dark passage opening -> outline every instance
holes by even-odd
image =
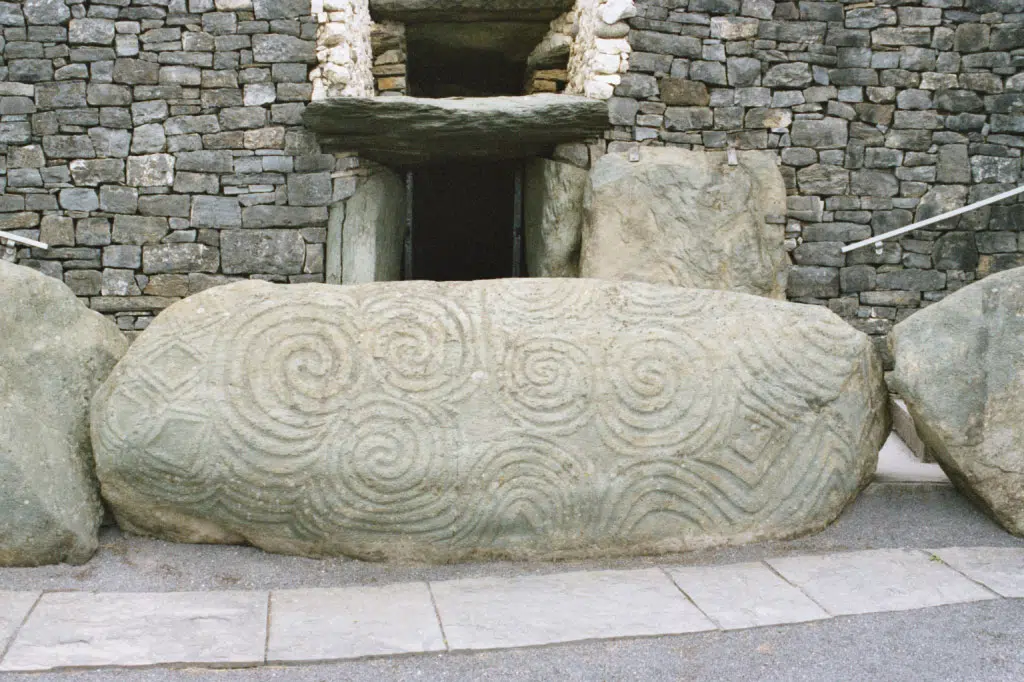
[[[406,28],[407,49],[408,91],[410,96],[432,98],[455,97],[480,97],[523,94],[527,57],[548,31],[548,22],[479,22],[475,23],[442,23],[408,24]]]
[[[483,163],[461,163],[419,167],[413,173],[411,244],[411,273],[406,273],[406,278],[446,281],[488,279],[518,276],[522,245],[517,236],[517,220],[522,216],[516,205],[521,198],[517,185],[521,164],[517,161]]]

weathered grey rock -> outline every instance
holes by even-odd
[[[533,159],[526,166],[524,194],[524,228],[527,272],[533,277],[577,277],[579,273],[579,262],[583,213],[583,201],[588,175],[585,170],[571,165],[543,159]]]
[[[353,196],[346,202],[343,215],[333,214],[328,230],[328,244],[341,244],[341,284],[355,284],[397,280],[401,278],[401,268],[406,229],[406,202],[405,185],[398,173],[379,166],[372,175],[360,182]],[[343,219],[343,225],[338,224],[339,219]]]
[[[458,158],[522,158],[540,155],[552,145],[602,134],[608,124],[608,105],[602,101],[567,95],[537,94],[521,97],[499,97],[434,99],[403,97],[339,98],[310,103],[302,117],[308,128],[327,136],[321,140],[325,145],[362,152],[368,157],[388,165],[401,165]]]
[[[461,22],[492,20],[550,20],[571,9],[575,0],[372,0],[370,4],[371,10],[376,18],[415,23],[448,21]]]
[[[247,282],[211,289],[168,308],[138,339],[94,400],[94,437],[98,476],[119,523],[128,530],[179,541],[251,543],[275,552],[446,561],[494,556],[524,558],[670,551],[796,535],[828,525],[870,477],[889,423],[881,365],[868,338],[825,309],[730,293],[622,282],[523,279],[459,283],[401,282],[344,287]]]
[[[28,22],[34,24],[52,25],[61,24],[71,16],[65,0],[24,0],[22,9]]]
[[[305,256],[305,244],[298,230],[276,229],[267,230],[232,230],[221,232],[221,249],[222,271],[226,274],[247,274],[296,275],[301,273]]]
[[[63,562],[82,564],[95,552],[102,511],[94,477],[89,432],[89,399],[128,347],[125,339],[112,323],[85,307],[63,283],[30,269],[0,261],[0,411],[0,566],[30,566]]]
[[[278,62],[297,62],[316,63],[315,41],[309,40],[303,40],[289,35],[273,34],[259,34],[252,37],[253,60],[257,62],[273,63]]]
[[[891,338],[895,367],[891,383],[907,403],[921,437],[954,484],[983,507],[999,523],[1013,534],[1024,535],[1024,424],[1020,417],[1024,404],[1021,382],[1024,377],[1024,320],[1019,313],[1024,305],[1024,267],[990,276],[955,293],[921,311],[894,327]]]
[[[727,155],[670,148],[644,149],[640,162],[632,162],[623,155],[609,154],[595,162],[586,191],[580,275],[584,277],[636,280],[710,289],[724,289],[779,298],[785,297],[787,258],[784,248],[783,225],[767,223],[765,216],[786,214],[786,194],[783,179],[772,156],[759,152],[739,152],[737,166],[727,166]]]

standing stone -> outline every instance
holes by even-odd
[[[1024,267],[989,276],[922,310],[894,327],[891,338],[895,367],[893,385],[907,403],[921,437],[951,480],[1009,532],[1024,536],[1024,421],[1020,420],[1024,405],[1024,316]]]
[[[125,339],[112,323],[84,306],[63,283],[30,269],[0,261],[0,406],[0,566],[32,566],[63,562],[78,564],[88,561],[97,547],[97,532],[103,515],[94,476],[89,433],[89,399],[128,347]]]
[[[783,179],[771,155],[760,152],[740,152],[737,166],[728,166],[726,153],[695,152],[674,148],[645,148],[639,163],[618,154],[605,155],[594,165],[585,194],[584,222],[580,274],[584,277],[645,281],[708,289],[724,289],[778,298],[785,297],[788,258],[784,249],[783,225],[767,221],[765,217],[786,215],[786,193]]]
[[[353,196],[345,204],[340,239],[338,239],[339,226],[334,219],[329,226],[328,245],[341,243],[341,284],[352,284],[400,280],[406,228],[405,184],[398,173],[377,165],[373,174],[359,184]]]
[[[533,159],[526,168],[524,194],[524,222],[527,271],[531,277],[578,277],[583,210],[583,198],[588,176],[587,172],[572,165],[541,159]]]
[[[248,543],[276,552],[319,556],[350,555],[365,559],[453,561],[487,557],[540,558],[663,552],[783,537],[819,530],[832,521],[873,474],[878,450],[888,433],[887,400],[880,361],[868,338],[825,309],[723,292],[598,280],[508,279],[470,282],[394,282],[343,287],[315,284],[283,286],[251,281],[211,289],[167,308],[139,337],[93,402],[97,470],[106,497],[123,529],[178,541]]]

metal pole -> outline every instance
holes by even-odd
[[[980,201],[904,227],[846,246],[841,249],[842,253],[847,253],[854,250],[883,241],[890,238],[945,220],[1024,192],[1024,185]]]

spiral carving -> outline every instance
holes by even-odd
[[[593,463],[572,453],[549,439],[516,432],[501,435],[484,451],[466,477],[470,489],[479,491],[474,499],[464,507],[473,513],[460,518],[456,544],[497,549],[504,543],[514,543],[526,540],[539,547],[573,541],[578,543],[580,530],[588,528],[589,503],[596,503],[592,490],[595,485]]]
[[[565,338],[543,336],[515,338],[508,347],[500,371],[500,393],[505,409],[513,419],[523,420],[533,426],[557,433],[572,433],[582,427],[589,419],[593,402],[591,398],[594,369],[589,354],[580,346]]]
[[[452,428],[439,415],[409,403],[385,397],[367,398],[349,410],[345,420],[339,424],[327,455],[323,475],[313,484],[318,489],[314,525],[328,525],[346,529],[376,532],[392,530],[411,534],[444,535],[453,522],[456,508],[451,499],[456,455]]]
[[[372,298],[364,304],[368,327],[374,331],[371,352],[375,373],[385,390],[399,397],[417,397],[424,400],[454,399],[464,397],[468,381],[477,363],[477,355],[473,344],[474,336],[470,317],[449,298],[416,295],[396,296],[385,295]]]
[[[537,279],[519,279],[517,280],[502,280],[500,285],[488,291],[488,302],[500,311],[501,316],[535,323],[540,321],[561,320],[568,318],[582,318],[586,316],[596,295],[586,287],[550,287],[551,280]]]
[[[604,363],[604,389],[616,399],[604,402],[601,416],[602,434],[606,443],[623,454],[651,457],[685,454],[706,443],[714,435],[716,418],[716,379],[713,365],[704,349],[695,341],[683,335],[652,331],[640,337],[624,337],[612,343]]]
[[[224,344],[224,400],[227,412],[223,421],[230,439],[237,442],[239,456],[250,458],[253,465],[262,468],[263,454],[274,455],[274,461],[265,472],[275,475],[304,468],[325,437],[328,421],[359,391],[361,354],[356,340],[358,336],[352,325],[352,306],[306,304],[301,306],[275,305],[235,318],[229,332],[230,340]]]

